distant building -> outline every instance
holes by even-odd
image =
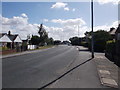
[[[1,33],[0,36],[0,44],[2,47],[6,47],[5,46],[12,49],[17,47],[21,45],[22,43],[22,41],[19,35],[18,34],[12,35],[14,34],[11,34],[10,30],[7,35],[7,33]]]

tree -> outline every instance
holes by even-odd
[[[62,44],[70,44],[70,42],[68,41],[63,41]]]
[[[42,23],[39,28],[38,26],[39,30],[38,33],[40,36],[39,40],[40,38],[40,43],[38,44],[43,45],[45,44],[46,41],[47,43],[48,38],[48,34],[45,29],[44,30]]]
[[[81,38],[75,37],[73,37],[68,40],[70,40],[72,45],[80,45],[81,41]]]
[[[54,43],[54,42],[53,38],[48,38],[47,41],[48,46],[49,45],[53,45]]]
[[[99,30],[93,33],[94,37],[94,51],[101,52],[103,52],[105,50],[106,46],[106,40],[107,42],[110,38],[111,40],[111,38],[110,34],[106,31],[102,30]],[[89,43],[88,41],[90,51],[91,49],[91,40],[89,37]],[[86,32],[85,35],[91,36],[91,32]]]
[[[54,43],[54,45],[58,45],[62,42],[59,40],[55,40]]]
[[[32,45],[39,45],[39,41],[40,43],[39,39],[40,40],[39,37],[40,36],[33,36],[32,34],[32,37],[30,41]]]

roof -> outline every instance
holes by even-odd
[[[0,39],[2,37],[6,34],[8,33],[0,33]]]
[[[22,42],[22,41],[18,34],[12,35],[11,33],[10,35],[6,33],[0,33],[0,42]]]
[[[116,33],[120,33],[120,23],[116,31]]]
[[[23,42],[19,36],[17,34],[17,36],[14,41],[15,42]]]
[[[8,36],[12,42],[13,41],[14,41],[18,35],[17,34],[15,35],[8,35]]]
[[[0,38],[0,42],[12,42],[6,33],[4,36]]]
[[[113,29],[109,31],[109,34],[114,35],[115,35],[116,29]]]

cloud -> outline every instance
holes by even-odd
[[[94,31],[100,30],[100,29],[108,31],[111,30],[109,29],[113,27],[116,28],[118,27],[118,21],[114,21],[111,25],[106,25],[96,26],[94,27]]]
[[[67,4],[68,3],[56,2],[57,3],[53,4],[51,8],[65,8]]]
[[[52,26],[52,23],[57,23],[62,25],[60,26],[62,27],[48,26],[43,25],[43,26],[46,30],[48,33],[49,37],[51,37],[55,39],[56,40],[69,40],[69,38],[74,36],[78,36],[78,24],[79,26],[79,36],[82,37],[83,37],[85,32],[91,30],[91,28],[87,26],[86,22],[81,18],[78,18],[74,19],[68,19],[64,20],[62,19],[58,19],[48,20],[51,24]],[[15,16],[11,18],[8,18],[4,17],[0,16],[1,17],[3,18],[1,19],[0,17],[0,22],[2,22],[2,32],[6,33],[10,30],[13,34],[19,34],[22,39],[25,39],[29,34],[32,35],[32,34],[34,35],[38,35],[38,28],[39,24],[32,24],[28,22],[29,17],[25,18],[22,16]],[[114,21],[113,23],[99,26],[96,26],[94,27],[94,31],[100,30],[100,29],[104,30],[109,31],[111,27],[115,27],[115,29],[118,25],[118,21]]]
[[[27,18],[28,16],[24,13],[21,14],[22,17]]]
[[[43,19],[44,22],[48,22],[50,20],[46,19]]]
[[[64,8],[65,11],[69,11],[69,8],[67,7]]]
[[[69,38],[74,36],[78,36],[78,24],[79,26],[79,34],[81,37],[85,35],[84,34],[88,29],[88,27],[84,25],[86,25],[86,24],[84,20],[80,18],[75,18],[77,19],[69,19],[63,20],[61,19],[57,19],[49,20],[53,23],[57,23],[62,25],[61,28],[55,27],[49,27],[45,26],[47,31],[48,31],[50,36],[53,37],[54,37],[55,41],[56,39],[65,40],[69,40]]]
[[[77,25],[85,25],[87,23],[81,18],[78,18],[74,19],[69,19],[65,20],[59,19],[54,19],[50,21],[54,23],[59,23],[60,24],[69,26],[70,24],[70,26]]]
[[[2,23],[2,32],[7,33],[9,30],[13,33],[19,34],[20,35],[22,39],[27,37],[28,34],[37,34],[38,29],[36,25],[32,24],[31,25],[28,21],[28,17],[27,19],[25,15],[27,14],[21,14],[21,16],[15,16],[11,18],[2,17],[2,20],[0,20]]]
[[[44,28],[48,31],[46,32],[50,32],[48,33],[49,37],[52,37],[56,40],[63,40],[61,41],[65,40],[69,40],[70,37],[78,36],[78,26],[64,26],[60,28],[58,27],[49,27],[44,25]],[[89,28],[86,26],[80,26],[79,29],[79,36],[82,37],[83,37],[85,32],[88,31]]]
[[[76,9],[74,8],[72,9],[73,13]]]
[[[97,0],[99,4],[103,4],[112,3],[115,5],[117,5],[119,1],[120,0]]]
[[[72,20],[75,21],[77,20],[75,19],[76,20],[71,19],[65,20],[57,19],[59,20],[55,19],[51,21],[53,21],[53,23],[57,23],[62,24],[64,25],[60,28],[51,27],[53,28],[48,27],[52,37],[54,37],[54,39],[58,39],[59,36],[59,39],[64,40],[69,40],[69,38],[74,36],[78,36],[78,24],[76,23],[70,23],[66,25],[67,22]],[[111,27],[117,28],[118,24],[118,21],[114,21],[112,24],[108,25],[95,26],[94,29],[94,31],[101,30],[101,29],[104,30],[109,31]],[[80,25],[79,26],[79,35],[80,37],[84,37],[84,33],[87,31],[91,31],[91,27],[86,26],[85,22],[83,19],[84,23]],[[56,35],[55,37],[53,36]]]
[[[51,8],[54,9],[59,9],[63,8],[65,12],[66,11],[69,11],[70,10],[68,6],[67,8],[68,4],[67,3],[59,2],[55,2],[57,3],[53,4]]]
[[[64,35],[63,32],[63,28],[55,27],[50,27],[43,25],[43,26],[48,33],[49,37],[51,37],[55,39],[56,40],[61,40],[63,35]]]

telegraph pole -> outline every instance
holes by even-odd
[[[93,0],[91,0],[91,27],[92,31],[91,36],[92,34],[91,44],[92,48],[91,46],[92,55],[92,58],[94,58],[94,41],[93,28]]]
[[[78,38],[79,36],[79,24],[78,26]]]

